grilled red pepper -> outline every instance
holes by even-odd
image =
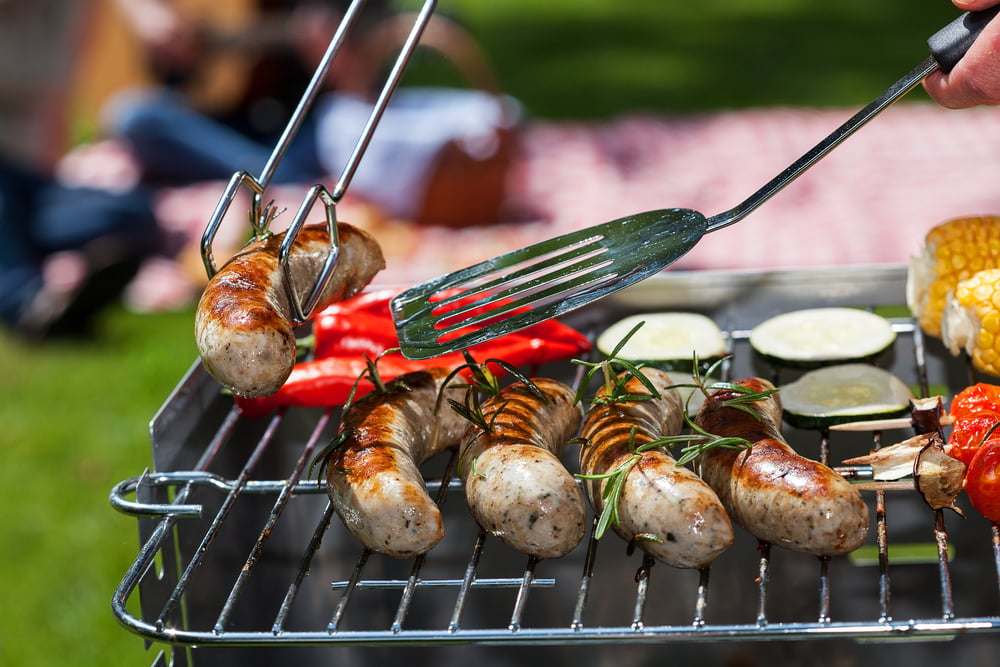
[[[396,291],[383,290],[366,293],[331,306],[317,315],[314,321],[314,358],[297,364],[281,389],[271,396],[254,399],[235,398],[243,416],[260,417],[282,407],[329,407],[343,404],[358,378],[366,370],[366,355],[373,360],[384,352],[400,346],[388,304]],[[548,320],[520,331],[469,348],[469,353],[480,363],[494,358],[515,367],[536,366],[579,356],[591,349],[591,342],[582,334],[569,326],[554,320]],[[410,360],[397,353],[385,355],[378,360],[379,375],[386,381],[407,372],[435,366],[456,368],[466,362],[461,351],[422,360]],[[357,397],[371,390],[372,384],[365,378],[358,386]],[[496,375],[502,375],[505,369],[495,364],[489,368]]]

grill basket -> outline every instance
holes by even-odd
[[[424,557],[401,561],[362,550],[329,507],[324,487],[308,475],[311,460],[337,430],[338,410],[294,409],[258,420],[245,420],[196,362],[151,421],[152,468],[112,489],[111,505],[138,520],[140,550],[114,594],[112,611],[124,626],[159,648],[153,664],[284,664],[299,657],[315,664],[389,664],[426,658],[436,663],[539,664],[579,659],[595,665],[627,659],[638,665],[670,658],[681,664],[724,663],[738,655],[745,665],[799,658],[815,665],[872,664],[888,659],[926,664],[945,659],[962,665],[993,664],[1000,644],[1000,539],[997,526],[984,520],[960,497],[968,517],[929,509],[915,491],[864,491],[873,519],[868,544],[851,556],[823,559],[764,546],[738,527],[736,543],[705,571],[677,570],[645,559],[610,533],[598,543],[589,538],[563,559],[535,562],[480,532],[467,508],[450,460],[431,460],[424,471],[442,506],[448,536]],[[711,316],[728,334],[733,355],[725,373],[730,377],[757,375],[784,383],[796,374],[766,365],[748,347],[749,328],[767,317],[798,308],[841,305],[874,308],[891,318],[899,339],[880,362],[923,394],[949,396],[976,380],[965,361],[951,357],[936,340],[924,339],[904,308],[905,268],[892,266],[762,273],[667,272],[573,314],[566,321],[591,335],[627,313],[660,310],[692,310]],[[786,428],[786,437],[801,453],[836,464],[903,439],[908,433],[816,432]],[[575,366],[566,363],[532,370],[571,382]],[[575,471],[575,447],[569,447],[567,463]]]

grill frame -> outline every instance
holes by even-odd
[[[539,562],[507,551],[498,541],[480,534],[468,514],[456,480],[448,480],[452,461],[433,461],[428,471],[431,490],[442,502],[450,537],[426,556],[402,562],[361,551],[329,508],[322,485],[308,478],[309,462],[337,426],[337,410],[292,410],[259,420],[242,420],[211,378],[195,362],[150,423],[153,468],[113,487],[111,505],[138,521],[140,550],[113,595],[113,613],[125,628],[153,643],[184,647],[379,646],[693,644],[739,641],[848,639],[864,642],[898,639],[929,641],[975,634],[992,639],[1000,628],[1000,537],[996,524],[912,505],[916,492],[864,492],[873,512],[874,565],[852,565],[849,558],[821,559],[758,545],[739,528],[737,544],[706,572],[679,571],[624,552],[624,544],[611,534],[598,544],[589,538],[564,560]],[[905,301],[905,267],[884,266],[766,272],[667,272],[566,318],[581,330],[595,332],[618,316],[644,310],[696,310],[712,316],[729,335],[734,357],[726,373],[768,370],[748,355],[749,327],[776,313],[812,306],[901,307]],[[976,380],[966,364],[950,357],[936,341],[924,339],[908,316],[892,317],[899,339],[886,366],[912,366],[905,379],[932,393],[943,386],[953,390]],[[935,575],[911,611],[892,578],[910,573],[890,557],[891,536],[909,534],[910,526],[893,526],[893,511],[906,504],[900,514],[924,516],[924,543],[936,549]],[[953,550],[964,560],[970,532],[977,568],[992,567],[993,586],[980,586],[975,604],[964,602],[975,577],[953,566]],[[813,433],[814,456],[835,462],[861,452],[842,452],[841,439],[859,435]],[[510,606],[481,621],[473,598],[488,599],[487,593]],[[431,613],[423,599],[451,597],[453,608]],[[864,436],[867,448],[904,439],[878,433]],[[731,585],[738,588],[738,610],[719,609]],[[812,581],[788,596],[783,582],[801,577]],[[227,594],[208,594],[206,582],[233,583]],[[618,609],[612,623],[603,622],[609,591]],[[864,613],[838,606],[845,599],[864,598]],[[661,601],[664,589],[679,598],[679,611]],[[439,548],[446,552],[445,575],[436,574]],[[857,569],[864,568],[865,591],[855,592]],[[192,651],[173,652],[174,664],[192,659]],[[805,433],[789,430],[789,440],[798,447]],[[328,614],[311,617],[314,597]],[[290,530],[295,546],[286,554],[282,548]],[[531,610],[537,598],[544,599],[544,615]],[[356,614],[383,619],[357,625]],[[557,609],[560,620],[548,623],[549,610]],[[290,508],[304,507],[305,522]],[[296,615],[296,605],[306,605],[310,610]]]

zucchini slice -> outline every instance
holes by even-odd
[[[897,336],[889,320],[879,315],[855,308],[829,307],[793,311],[773,317],[755,326],[751,331],[749,339],[752,348],[760,355],[775,365],[804,368],[813,368],[829,364],[853,362],[872,359],[892,346]]]
[[[779,388],[779,395],[785,419],[790,425],[805,429],[822,429],[836,424],[854,421],[895,417],[908,413],[913,393],[905,383],[889,371],[865,363],[855,363],[829,366],[807,372],[798,379]]]
[[[700,362],[709,364],[723,357],[727,349],[725,338],[717,324],[705,315],[686,312],[663,312],[632,315],[614,323],[599,336],[596,344],[599,352],[606,356],[610,355],[621,342],[638,323],[644,323],[628,340],[616,356],[621,359],[667,370],[693,370],[693,360],[696,354]]]

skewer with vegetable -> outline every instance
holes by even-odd
[[[1000,386],[979,382],[963,390],[952,399],[948,413],[940,415],[939,426],[952,426],[946,442],[931,442],[922,435],[881,449],[868,456],[849,459],[843,463],[872,465],[877,485],[912,476],[913,482],[899,482],[904,486],[918,486],[922,468],[938,479],[943,492],[938,503],[928,498],[924,490],[920,489],[932,507],[948,507],[962,513],[951,501],[964,489],[974,508],[991,521],[1000,523],[1000,394]],[[831,428],[847,430],[876,430],[913,427],[920,431],[916,418],[920,401],[916,400],[912,418],[846,423]],[[924,454],[934,460],[925,465]],[[934,412],[939,415],[941,407],[934,407]],[[945,494],[951,494],[950,502]],[[930,400],[940,401],[939,397]]]

